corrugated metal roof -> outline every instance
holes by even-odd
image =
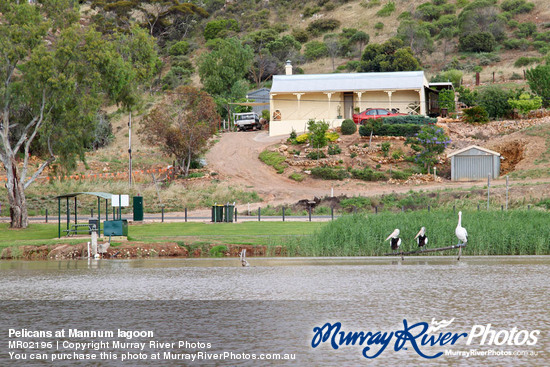
[[[407,72],[355,73],[317,74],[277,75],[273,77],[273,81],[271,93],[315,92],[342,92],[361,91],[384,90],[418,90],[423,88],[425,80],[423,71],[409,71]]]
[[[78,192],[74,193],[71,193],[57,196],[56,198],[68,198],[75,197],[82,194],[95,196],[110,200],[113,194],[109,193],[99,192]]]
[[[447,158],[460,154],[472,149],[477,149],[485,152],[490,154],[500,156],[500,153],[490,150],[489,149],[480,147],[475,145],[472,145],[454,152],[447,155]]]

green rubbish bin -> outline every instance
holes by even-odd
[[[143,204],[143,197],[139,196],[134,196],[133,199],[133,221],[143,221],[144,217]]]
[[[226,204],[224,207],[224,221],[227,222],[233,222],[233,217],[235,205],[230,204]]]
[[[223,215],[224,205],[219,204],[212,206],[212,222],[223,222]]]
[[[121,219],[123,220],[118,220],[104,221],[104,227],[103,231],[105,236],[128,236],[128,221],[125,219]]]

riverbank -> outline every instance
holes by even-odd
[[[158,223],[130,225],[128,238],[113,238],[105,258],[190,257],[236,257],[242,249],[246,247],[248,256],[307,256],[381,256],[391,252],[389,241],[384,241],[396,228],[400,230],[401,245],[400,251],[416,251],[418,247],[414,238],[421,227],[425,227],[429,241],[427,248],[440,248],[458,244],[455,232],[459,213],[451,211],[427,211],[347,215],[330,222],[254,222],[232,223]],[[545,211],[525,210],[508,211],[463,211],[462,225],[469,232],[467,247],[463,249],[463,256],[504,255],[550,255],[550,214]],[[25,230],[0,230],[1,259],[69,259],[87,256],[87,243],[90,237],[56,239],[57,225],[35,224]],[[421,254],[425,256],[452,255],[456,250]],[[100,239],[99,243],[105,243],[108,239]]]

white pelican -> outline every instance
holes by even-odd
[[[463,226],[462,228],[461,221],[462,213],[463,212],[459,211],[458,216],[458,224],[456,228],[455,233],[459,241],[460,241],[458,245],[462,246],[466,244],[467,242],[467,237],[468,235],[466,230]]]
[[[395,229],[386,239],[385,241],[389,240],[391,237],[390,245],[391,243],[391,249],[395,251],[395,250],[399,249],[401,243],[401,239],[399,237],[400,231],[399,229]]]
[[[420,248],[428,244],[428,239],[426,235],[426,229],[425,227],[421,227],[420,231],[418,233],[415,237],[416,240],[419,247]]]
[[[247,267],[250,266],[246,259],[245,260],[246,254],[246,249],[243,249],[240,254],[240,258],[241,264],[243,267]]]

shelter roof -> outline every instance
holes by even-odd
[[[111,199],[113,194],[109,193],[101,192],[78,192],[74,193],[71,193],[57,196],[56,198],[69,198],[74,197],[85,194],[86,195],[90,195],[106,199]]]
[[[493,151],[489,149],[480,147],[475,145],[472,145],[465,148],[459,150],[447,155],[448,158],[452,157],[452,156],[460,154],[472,149],[477,149],[481,151],[483,151],[490,154],[500,156],[501,154],[497,152]]]

